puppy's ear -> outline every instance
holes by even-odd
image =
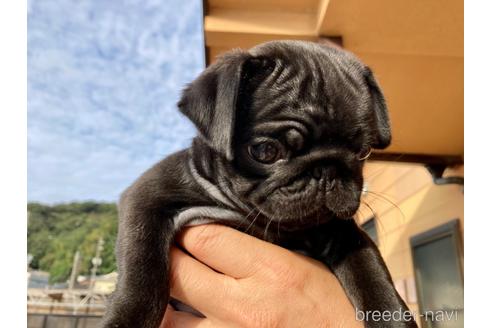
[[[236,103],[239,91],[244,63],[252,56],[248,53],[240,50],[236,50],[223,56],[210,66],[196,79],[186,87],[178,104],[180,111],[190,119],[195,125],[210,147],[219,153],[225,156],[227,160],[233,160],[233,151],[232,146],[237,107]]]
[[[372,71],[367,67],[364,72],[364,76],[367,84],[370,95],[370,106],[374,116],[374,128],[373,135],[374,137],[371,146],[377,149],[383,149],[389,146],[391,139],[391,131],[389,118],[385,99],[380,88],[373,75]]]

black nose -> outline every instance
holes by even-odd
[[[311,174],[313,178],[319,180],[323,177],[326,181],[326,190],[329,191],[333,189],[335,182],[335,173],[336,175],[335,168],[332,166],[331,166],[320,165],[316,166],[311,170]]]

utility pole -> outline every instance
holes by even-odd
[[[94,258],[93,257],[91,261],[93,265],[93,266],[91,270],[91,274],[90,293],[92,294],[94,288],[95,280],[98,268],[102,264],[101,253],[104,248],[104,240],[100,237],[97,244],[96,253],[96,254]]]
[[[74,256],[73,262],[70,279],[69,282],[69,290],[73,290],[75,286],[76,282],[80,267],[80,252],[77,250]]]
[[[91,270],[91,276],[89,292],[87,296],[88,298],[88,305],[86,314],[90,310],[95,283],[95,279],[97,274],[98,267],[102,264],[101,253],[103,249],[104,241],[102,238],[99,238],[96,248],[96,253],[95,257],[93,257],[91,261],[93,266]]]

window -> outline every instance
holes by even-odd
[[[375,223],[375,219],[374,217],[370,219],[363,224],[362,223],[362,228],[369,236],[372,239],[377,246],[378,244],[378,236],[376,227]]]
[[[458,219],[411,238],[411,243],[416,283],[422,327],[431,328],[437,327],[442,328],[451,328],[463,327],[464,323],[463,315],[464,313],[463,274],[461,244]]]

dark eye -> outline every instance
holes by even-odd
[[[270,164],[275,162],[282,157],[282,151],[280,146],[278,142],[268,140],[264,141],[248,146],[249,153],[253,159],[259,162],[266,164]]]

